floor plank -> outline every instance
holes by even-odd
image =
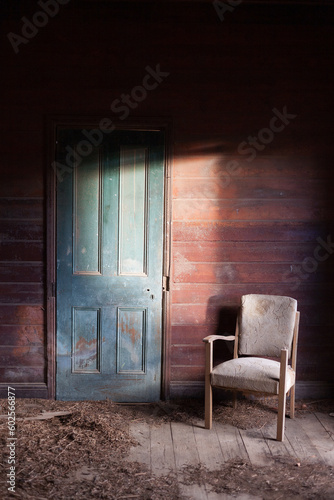
[[[193,428],[191,424],[180,423],[172,422],[171,425],[172,435],[175,457],[175,461],[177,469],[190,465],[195,466],[199,465],[200,461],[195,440]]]
[[[131,422],[129,430],[131,435],[138,443],[138,445],[131,448],[128,458],[129,461],[138,462],[146,465],[150,470],[151,466],[151,457],[150,434],[150,427],[148,423],[142,422]]]
[[[332,417],[328,414],[327,414],[316,412],[315,415],[324,427],[328,433],[330,437],[334,440],[334,417]]]
[[[313,414],[307,414],[301,421],[301,425],[313,444],[317,449],[324,462],[328,465],[334,466],[334,442],[330,435],[317,417]]]
[[[294,451],[296,459],[300,462],[304,461],[317,462],[322,462],[322,459],[314,444],[311,441],[306,433],[303,429],[301,423],[302,418],[286,420],[285,438],[290,444]]]
[[[231,460],[235,460],[250,461],[245,447],[239,431],[238,429],[228,424],[222,424],[215,422],[213,424],[213,429],[216,433],[219,441],[223,456],[225,462]]]
[[[151,427],[151,465],[153,473],[159,476],[164,475],[168,475],[171,471],[175,471],[176,468],[170,422],[156,427],[154,426]]]
[[[266,442],[271,454],[274,458],[287,457],[292,457],[296,459],[295,452],[290,443],[286,438],[282,443],[276,440],[277,422],[270,424],[263,428],[262,431],[263,438]]]
[[[251,463],[252,465],[259,466],[265,466],[273,462],[273,458],[267,443],[263,438],[261,430],[240,430],[240,434],[244,444]]]
[[[230,495],[223,493],[219,493],[212,492],[208,493],[208,500],[263,500],[263,497],[258,496],[250,495],[246,493],[240,494],[236,496],[234,495]]]
[[[183,496],[183,498],[187,498],[190,500],[208,500],[208,498],[205,487],[202,485],[190,484],[192,485],[185,485],[181,483],[179,483],[181,493]]]
[[[188,498],[196,500],[207,500],[207,494],[205,486],[196,484],[190,485],[184,485],[182,482],[183,468],[189,466],[196,466],[200,465],[200,459],[195,438],[193,427],[191,424],[188,424],[172,422],[171,427],[175,458],[175,462],[178,476],[180,490],[182,494]]]
[[[216,432],[214,428],[210,430],[205,429],[203,426],[195,425],[193,427],[195,439],[199,456],[201,464],[205,466],[208,470],[219,470],[224,460],[219,440]]]
[[[203,428],[203,421],[195,421],[194,424],[178,422],[165,423],[156,426],[143,422],[133,422],[130,426],[131,435],[139,444],[131,448],[128,460],[143,463],[155,474],[159,476],[166,475],[174,471],[177,475],[181,497],[191,500],[254,500],[259,498],[248,494],[230,495],[222,493],[218,494],[213,491],[210,484],[185,484],[185,474],[187,466],[200,466],[210,470],[219,470],[223,463],[229,460],[237,460],[250,463],[255,466],[264,466],[272,464],[279,458],[292,458],[298,462],[306,462],[323,463],[334,466],[334,419],[327,414],[318,413],[305,415],[295,419],[286,419],[285,441],[281,442],[276,441],[276,422],[269,424],[262,429],[240,430],[230,425],[214,422],[211,432]]]

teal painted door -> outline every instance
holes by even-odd
[[[164,154],[164,138],[162,132],[116,131],[105,137],[101,145],[93,146],[86,141],[86,151],[80,143],[84,138],[81,130],[58,130],[57,145],[57,162],[71,165],[57,181],[57,398],[63,400],[110,399],[117,402],[146,402],[159,400],[161,381],[163,218]]]

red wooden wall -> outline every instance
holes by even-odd
[[[298,359],[298,390],[301,397],[328,395],[333,385],[333,250],[327,242],[334,238],[333,217],[332,87],[333,83],[333,8],[324,2],[282,5],[244,2],[220,20],[211,2],[97,2],[74,0],[59,6],[59,12],[15,51],[7,35],[11,32],[22,36],[23,16],[30,20],[40,8],[34,1],[2,2],[1,86],[0,225],[0,377],[3,390],[14,383],[22,395],[47,397],[46,288],[46,181],[49,167],[46,146],[49,139],[46,122],[50,115],[90,115],[112,118],[111,102],[141,84],[148,66],[170,73],[131,113],[131,117],[167,118],[172,121],[172,263],[170,312],[168,389],[172,397],[201,394],[203,390],[204,348],[201,339],[208,334],[233,330],[236,309],[243,293],[287,294],[298,299],[301,319]],[[253,140],[257,142],[251,158],[247,143]],[[272,121],[284,108],[289,117]]]

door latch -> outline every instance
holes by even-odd
[[[168,276],[163,276],[163,291],[168,292],[170,291],[170,277]]]

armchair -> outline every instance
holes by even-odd
[[[269,295],[252,294],[242,296],[240,312],[237,318],[235,336],[227,336],[211,335],[203,339],[206,344],[205,379],[205,428],[212,429],[212,386],[234,391],[241,391],[245,393],[260,393],[268,395],[278,395],[277,441],[283,441],[286,403],[286,395],[290,390],[290,418],[294,418],[297,344],[299,321],[299,313],[297,309],[297,300],[288,297]],[[219,364],[213,368],[213,347],[216,340],[234,341],[234,352],[233,359]],[[280,358],[279,362],[269,358]],[[291,366],[287,365],[290,358]]]

